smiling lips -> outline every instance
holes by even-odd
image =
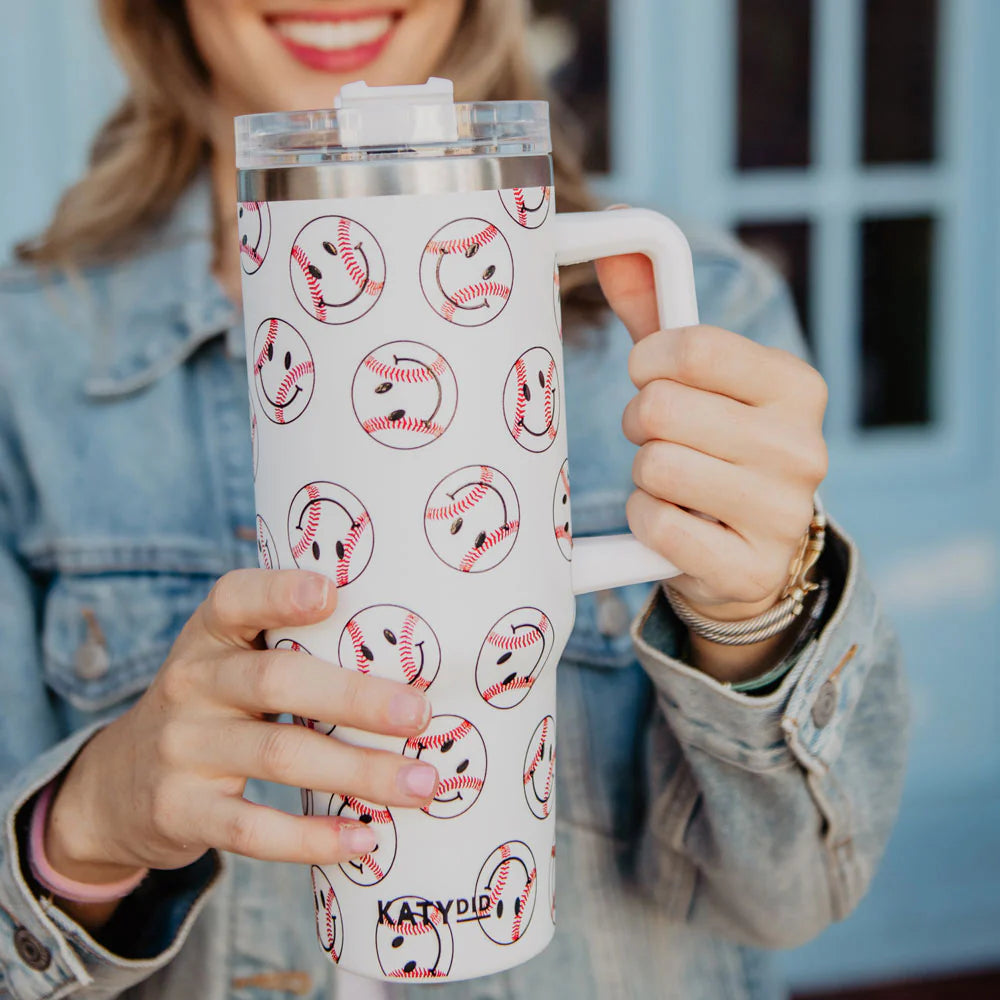
[[[269,25],[289,53],[300,62],[312,69],[328,72],[349,72],[365,66],[378,56],[388,41],[400,15],[393,11],[371,11],[335,13],[320,11],[281,14],[269,19]]]

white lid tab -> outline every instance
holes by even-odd
[[[364,147],[410,147],[419,144],[457,142],[458,130],[452,80],[431,77],[424,85],[372,87],[361,81],[344,85],[333,104],[338,113],[341,141],[345,146]]]

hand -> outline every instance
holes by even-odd
[[[657,330],[652,270],[646,257],[632,256],[605,259],[597,269],[608,299],[637,342],[630,355],[629,372],[639,391],[626,408],[622,424],[627,438],[639,447],[632,472],[638,489],[629,500],[629,525],[638,538],[675,564],[684,574],[670,583],[701,613],[724,621],[757,616],[775,604],[788,580],[789,566],[813,515],[813,495],[827,472],[827,452],[821,429],[828,391],[817,371],[787,352],[759,345],[732,332],[705,326],[676,330]]]
[[[70,768],[53,805],[46,837],[46,854],[58,872],[81,881],[111,882],[138,868],[173,869],[192,863],[211,846],[259,859],[333,865],[369,852],[376,838],[362,823],[324,816],[300,817],[248,802],[242,796],[248,778],[348,794],[382,805],[419,806],[431,800],[439,778],[432,765],[411,761],[397,753],[355,747],[305,727],[271,721],[274,714],[289,713],[403,738],[419,734],[430,720],[430,705],[423,694],[405,685],[344,670],[301,652],[261,650],[262,629],[310,624],[327,619],[336,605],[336,589],[324,576],[300,571],[240,570],[225,575],[186,624],[161,670],[138,703],[91,739]]]

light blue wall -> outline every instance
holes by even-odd
[[[775,199],[816,216],[819,226],[816,272],[819,356],[832,390],[829,431],[833,464],[826,496],[831,509],[857,538],[902,635],[916,705],[912,761],[901,821],[871,893],[854,917],[786,958],[789,971],[800,984],[862,979],[1000,961],[1000,671],[997,664],[1000,563],[997,375],[1000,320],[1000,144],[995,97],[1000,91],[1000,0],[941,0],[946,13],[946,160],[935,173],[858,176],[850,163],[857,125],[850,69],[858,59],[859,0],[813,0],[824,39],[817,67],[819,169],[803,181],[768,176],[739,185],[730,174],[733,0],[614,0],[613,80],[615,173],[599,186],[610,196],[728,225],[738,217],[772,215]],[[0,127],[5,149],[0,166],[0,243],[4,246],[41,225],[60,188],[79,173],[92,130],[119,93],[120,81],[100,41],[89,2],[78,0],[0,0],[6,30],[0,38]],[[856,250],[852,236],[858,206],[894,205],[898,210],[926,201],[947,214],[938,301],[940,350],[935,371],[944,420],[932,432],[884,432],[860,438],[849,421],[857,388],[853,290]]]

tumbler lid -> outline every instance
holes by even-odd
[[[464,155],[517,156],[547,155],[552,150],[546,101],[454,102],[452,81],[433,77],[421,86],[368,87],[362,80],[343,86],[333,109],[259,114],[236,117],[236,161],[240,170],[336,162]]]

